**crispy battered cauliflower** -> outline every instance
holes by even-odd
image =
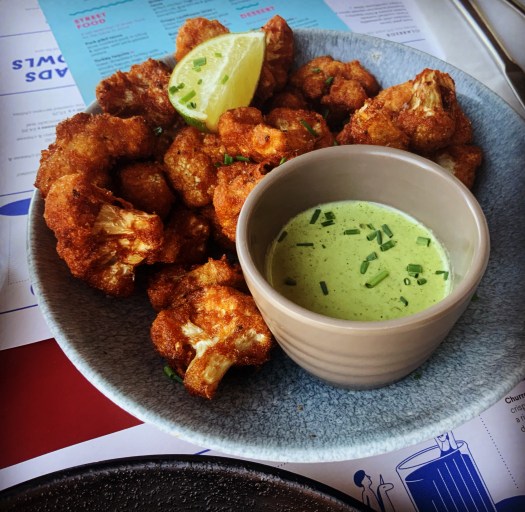
[[[116,197],[110,192],[90,183],[81,174],[68,174],[54,182],[45,201],[44,217],[48,226],[54,233],[57,239],[57,253],[65,261],[73,275],[109,295],[119,297],[129,296],[134,288],[135,268],[154,256],[162,244],[163,230],[162,221],[157,215],[153,215],[134,209],[130,203]]]
[[[140,115],[153,127],[170,128],[175,125],[182,125],[182,119],[172,106],[166,93],[171,73],[170,68],[161,61],[149,58],[143,62],[132,66],[128,72],[118,71],[100,82],[96,88],[96,98],[103,111],[112,115],[124,118]]]
[[[79,113],[59,123],[56,128],[56,140],[46,149],[42,153],[35,183],[41,194],[45,198],[53,182],[65,175],[75,173],[80,173],[92,183],[102,187],[108,187],[111,181],[110,170],[117,160],[123,158],[130,160],[149,157],[155,149],[155,137],[153,131],[142,117],[138,116],[124,119],[106,114],[96,114]]]
[[[165,265],[150,277],[147,289],[148,296],[153,308],[158,311],[172,307],[179,301],[184,299],[191,293],[204,286],[217,285],[228,286],[247,293],[246,284],[239,264],[229,263],[224,254],[220,260],[209,258],[206,263],[192,266],[188,271],[187,266],[179,264],[171,265]]]
[[[223,160],[224,150],[218,137],[213,134],[205,134],[193,127],[187,126],[179,131],[172,144],[164,156],[164,160],[168,178],[173,187],[180,193],[183,201],[188,207],[199,208],[211,203],[217,179],[216,164]]]
[[[201,17],[194,17],[186,20],[179,29],[177,34],[175,43],[176,49],[174,56],[176,61],[179,61],[194,48],[205,41],[223,34],[229,33],[229,30],[217,20],[211,20]]]
[[[174,307],[163,310],[156,317],[151,328],[151,338],[156,350],[183,379],[186,390],[191,394],[210,399],[214,396],[221,380],[232,366],[260,365],[268,361],[273,342],[271,334],[255,304],[252,297],[228,286],[213,285],[202,287],[191,293]]]
[[[118,196],[133,204],[134,208],[150,213],[156,213],[163,219],[167,218],[176,201],[176,197],[167,182],[165,169],[161,162],[147,161],[136,161],[122,166],[118,170]]]
[[[473,187],[476,174],[476,169],[482,164],[482,152],[479,147],[471,145],[451,145],[429,156],[429,158],[436,162],[450,172],[466,185],[469,189]]]

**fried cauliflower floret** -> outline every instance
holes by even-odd
[[[293,32],[284,19],[277,15],[269,20],[261,29],[265,34],[265,44],[266,42],[265,54],[258,85],[255,94],[256,102],[262,104],[277,92],[283,89],[287,82],[289,73],[294,57],[294,37]]]
[[[151,214],[156,213],[163,219],[167,217],[176,201],[176,197],[167,182],[164,166],[160,162],[144,161],[138,161],[121,166],[118,171],[118,196],[133,204],[135,208]]]
[[[407,108],[400,111],[397,118],[397,124],[410,138],[410,145],[413,150],[419,152],[428,152],[437,150],[449,145],[456,129],[457,103],[454,82],[448,74],[434,70],[426,69],[416,76],[412,84],[413,93]]]
[[[482,164],[482,152],[479,147],[471,145],[452,145],[437,152],[431,155],[430,158],[450,172],[466,185],[470,189],[473,187],[477,168]]]
[[[169,128],[177,124],[182,124],[182,119],[172,106],[166,93],[171,73],[170,68],[161,61],[150,58],[143,62],[132,66],[128,72],[118,71],[98,84],[96,88],[96,98],[103,111],[112,115],[125,118],[140,115],[153,127]]]
[[[203,287],[190,294],[175,307],[161,311],[153,322],[151,329],[151,338],[156,350],[183,379],[184,385],[189,393],[209,399],[213,397],[223,377],[232,366],[260,365],[268,360],[273,341],[270,332],[258,310],[252,297],[233,288],[225,286],[212,285]]]
[[[162,243],[163,232],[162,221],[157,215],[153,215],[134,209],[130,203],[116,197],[110,192],[90,183],[80,174],[69,174],[54,182],[45,201],[44,217],[48,226],[54,233],[57,239],[57,252],[69,267],[72,275],[85,281],[90,285],[112,296],[121,297],[129,296],[134,288],[135,268],[154,256]]]
[[[321,56],[313,59],[299,68],[291,75],[290,84],[301,91],[305,98],[311,102],[324,107],[339,120],[353,112],[362,106],[366,99],[377,94],[380,86],[374,76],[363,67],[359,61],[355,60],[347,62],[342,62],[334,59],[330,56]]]
[[[232,287],[240,291],[248,292],[240,266],[236,264],[229,263],[225,255],[220,260],[209,258],[207,262],[200,265],[194,265],[188,270],[186,265],[177,264],[164,266],[149,278],[147,291],[150,302],[156,312],[172,307],[177,303],[184,299],[191,293],[204,286],[217,285]]]
[[[333,141],[332,135],[322,116],[313,111],[280,108],[274,110],[265,118],[260,110],[254,107],[242,107],[226,111],[220,118],[218,128],[220,138],[227,153],[231,155],[241,155],[257,162],[267,162],[275,166],[284,158],[288,159],[311,150],[331,145]]]
[[[123,119],[106,114],[95,115],[83,113],[79,113],[57,124],[56,139],[47,149],[42,151],[39,168],[37,174],[35,184],[45,199],[53,182],[65,175],[75,173],[80,173],[88,180],[94,184],[106,188],[110,183],[109,171],[118,158],[135,159],[149,157],[154,149],[155,145],[155,135],[142,117],[134,117],[127,119]]]
[[[155,262],[170,263],[198,263],[204,261],[208,248],[208,241],[210,234],[210,228],[209,221],[197,211],[191,210],[181,205],[174,209],[165,225],[164,232],[164,240],[162,245],[155,257]]]
[[[187,19],[179,29],[176,38],[176,51],[174,56],[176,61],[179,61],[194,48],[203,42],[223,34],[229,33],[229,30],[217,20],[210,20],[200,17]]]
[[[237,162],[227,166],[220,167],[218,173],[218,180],[213,199],[213,205],[215,209],[217,219],[222,229],[223,234],[231,241],[235,243],[237,222],[242,207],[248,195],[264,177],[266,173],[265,163],[257,164],[241,162]]]
[[[216,172],[216,161],[222,161],[220,142],[216,135],[200,133],[196,128],[188,126],[180,130],[164,157],[164,161],[170,183],[181,195],[182,199],[187,206],[196,208],[205,206],[211,203],[217,179]]]
[[[286,138],[288,147],[285,156],[292,157],[316,149],[332,146],[334,143],[334,137],[326,123],[325,119],[315,111],[299,109],[281,108],[275,108],[266,117],[266,122],[271,126],[277,128],[286,134]]]
[[[269,110],[277,108],[285,108],[309,110],[310,106],[300,90],[292,87],[285,87],[283,90],[273,95],[269,102]]]

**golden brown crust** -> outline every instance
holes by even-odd
[[[53,183],[45,202],[44,218],[48,226],[54,233],[57,239],[57,253],[65,261],[73,275],[111,296],[122,297],[130,295],[134,288],[134,272],[136,267],[151,258],[161,246],[163,234],[162,221],[157,215],[152,215],[133,209],[132,205],[116,197],[110,192],[92,184],[79,174],[68,174]]]
[[[200,17],[187,19],[179,29],[176,38],[176,45],[175,60],[179,61],[195,47],[205,41],[223,34],[229,33],[229,30],[217,20],[210,20]]]
[[[103,187],[108,187],[111,181],[109,171],[119,157],[131,160],[151,156],[155,146],[155,137],[152,131],[143,118],[138,116],[124,119],[106,114],[95,114],[79,113],[57,124],[56,139],[47,149],[43,149],[35,184],[45,198],[54,181],[67,174],[80,173],[89,181],[96,185]]]
[[[171,105],[167,93],[171,71],[169,67],[161,61],[150,58],[143,62],[132,66],[128,72],[118,71],[98,84],[96,88],[96,98],[103,111],[112,115],[124,118],[140,115],[153,127],[169,128],[176,125],[182,125],[182,119]]]

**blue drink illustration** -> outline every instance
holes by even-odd
[[[449,432],[452,442],[444,449],[440,448],[438,439],[438,445],[427,448],[409,457],[401,462],[396,469],[416,509],[422,512],[453,512],[496,512],[495,506],[481,477],[465,441],[455,441]]]

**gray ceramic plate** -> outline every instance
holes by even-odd
[[[0,493],[0,509],[5,512],[84,511],[95,512],[141,510],[151,512],[162,512],[174,510],[181,512],[199,511],[224,512],[249,510],[253,512],[279,511],[296,512],[363,512],[372,510],[342,492],[310,479],[284,470],[246,461],[241,461],[219,457],[189,456],[154,456],[112,460],[73,468],[42,476],[8,489]]]
[[[360,59],[385,87],[402,82],[429,66],[450,73],[456,82],[460,101],[473,122],[476,142],[485,148],[485,160],[474,190],[488,219],[492,240],[492,257],[476,299],[433,357],[414,374],[389,387],[370,391],[350,391],[332,387],[311,377],[280,352],[258,373],[237,381],[232,374],[225,379],[216,398],[211,403],[190,397],[180,386],[164,377],[161,361],[151,347],[148,330],[154,315],[145,297],[126,300],[110,300],[73,278],[54,252],[54,237],[42,221],[43,200],[36,193],[30,214],[29,253],[31,275],[41,309],[57,341],[82,374],[114,402],[138,418],[199,445],[243,457],[264,460],[303,462],[335,461],[370,456],[420,442],[458,426],[490,407],[525,376],[525,336],[523,326],[525,314],[525,258],[522,251],[521,224],[525,218],[525,122],[502,100],[478,82],[448,64],[404,46],[358,34],[296,30],[298,62],[327,53],[344,60]]]

